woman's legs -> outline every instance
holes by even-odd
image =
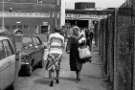
[[[58,85],[59,81],[59,71],[61,70],[56,70],[56,82]]]
[[[49,74],[50,86],[53,86],[53,74],[54,72],[50,70],[49,69]]]
[[[61,56],[59,60],[58,65],[56,69],[56,82],[58,85],[59,81],[60,69],[61,62],[62,56]]]
[[[76,71],[76,80],[80,81],[80,71]]]
[[[54,79],[54,74],[55,72],[51,70],[49,72],[49,76],[50,86],[53,86],[53,82],[55,78]],[[58,85],[59,81],[59,75],[60,71],[59,73],[60,70],[56,70],[56,82]]]

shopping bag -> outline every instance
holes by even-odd
[[[84,47],[80,47],[78,48],[79,54],[80,59],[86,59],[91,57],[92,55],[91,56],[91,51],[90,51],[88,46],[82,46]]]

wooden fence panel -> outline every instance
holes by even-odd
[[[108,81],[110,81],[113,87],[112,90],[135,90],[135,65],[134,56],[135,58],[134,48],[135,48],[134,44],[135,38],[134,40],[135,34],[134,36],[135,28],[129,24],[123,24],[116,25],[117,31],[115,31],[115,21],[114,16],[112,16],[105,19],[101,20],[99,24],[100,27],[98,29],[97,35],[99,35],[97,41],[98,39],[99,45],[99,49],[101,57],[101,60],[104,66],[104,72],[105,76],[107,76]],[[118,19],[120,19],[122,18],[117,18],[117,20],[119,21]],[[122,23],[124,22],[121,20]],[[120,17],[119,15],[118,17]]]
[[[118,27],[117,31],[118,30],[117,38],[118,36],[117,40],[118,39],[116,43],[118,43],[115,45],[118,45],[114,48],[118,48],[117,49],[116,53],[117,51],[116,58],[117,56],[116,64],[116,68],[115,66],[116,70],[116,76],[113,77],[116,77],[115,81],[116,85],[117,83],[116,90],[132,90],[132,79],[133,81],[132,75],[133,77],[132,72],[133,72],[132,69],[133,52],[130,51],[132,51],[134,47],[133,48],[134,38],[134,32],[133,30],[129,30],[129,26],[124,26],[126,27]]]
[[[108,78],[111,84],[113,84],[113,79],[114,75],[113,71],[114,73],[114,18],[112,17],[108,17],[107,30],[107,32],[106,32],[108,36],[105,38],[108,38],[107,41],[108,39],[107,43],[108,41],[107,47],[109,47],[105,49],[107,49],[107,58],[108,64],[107,64],[109,68],[108,69],[108,75],[109,77]]]

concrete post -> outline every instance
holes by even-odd
[[[115,31],[114,36],[114,40],[115,38],[114,43],[114,77],[113,90],[117,90],[118,85],[116,84],[118,84],[117,81],[117,53],[118,55],[117,50],[117,13],[118,11],[119,10],[115,9],[115,27],[114,31],[115,29],[114,33]]]

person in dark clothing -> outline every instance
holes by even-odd
[[[79,54],[78,50],[79,44],[78,42],[79,38],[79,29],[76,25],[74,28],[73,26],[73,33],[70,39],[70,67],[71,71],[75,71],[76,73],[76,80],[79,81],[80,81],[80,72],[82,68],[82,64],[80,59],[79,58]]]
[[[93,31],[90,31],[90,51],[92,47],[92,42],[94,35]]]
[[[90,33],[89,29],[86,29],[85,32],[86,36],[85,34],[86,38],[86,43],[90,48]]]
[[[93,32],[88,29],[87,28],[85,32],[86,36],[86,43],[89,47],[91,51],[92,46],[93,34]]]

